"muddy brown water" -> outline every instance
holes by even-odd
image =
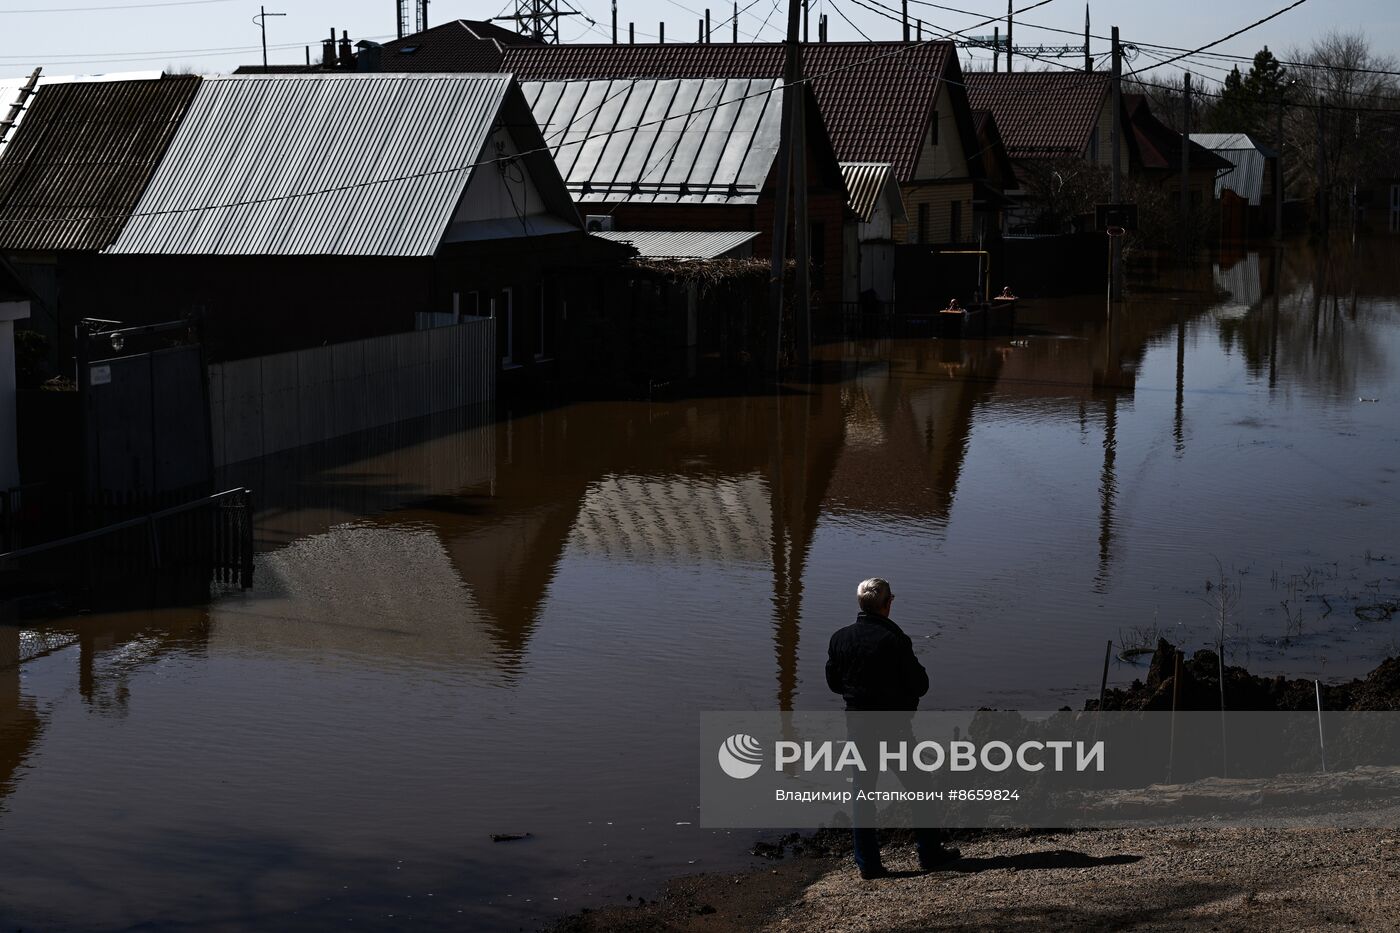
[[[928,708],[1077,706],[1097,691],[1104,649],[1161,634],[1192,647],[1215,639],[1211,599],[1221,572],[1240,595],[1226,632],[1229,656],[1257,672],[1337,678],[1363,674],[1400,647],[1400,622],[1373,608],[1400,595],[1400,294],[1392,240],[1366,244],[1360,256],[1238,254],[1185,276],[1143,281],[1110,326],[1099,299],[1030,302],[1016,340],[860,342],[823,348],[820,381],[757,394],[578,403],[474,427],[443,419],[354,445],[254,464],[228,478],[258,490],[256,588],[217,595],[204,606],[63,618],[46,627],[0,627],[0,929],[531,929],[569,910],[654,892],[666,876],[747,865],[750,835],[699,828],[695,718],[702,709],[835,708],[821,675],[828,634],[854,614],[854,583],[874,573],[891,579],[896,613],[932,676]],[[1126,684],[1145,669],[1115,660],[1109,680]],[[530,833],[526,839],[492,843],[491,833]]]

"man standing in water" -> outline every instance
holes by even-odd
[[[887,580],[872,577],[858,584],[857,595],[860,611],[855,622],[833,633],[825,673],[830,690],[843,696],[848,712],[892,711],[913,712],[929,687],[928,674],[913,652],[911,639],[889,618],[894,596]],[[856,800],[853,815],[853,853],[862,878],[873,879],[888,874],[881,861],[873,803]],[[948,866],[961,855],[957,849],[943,847],[941,831],[918,827],[915,832],[920,867],[926,871]],[[852,737],[866,763],[878,762],[879,738],[898,741],[906,735],[878,735],[858,716],[850,719]],[[910,790],[930,790],[932,783],[924,772],[899,773],[901,781]],[[875,790],[876,769],[865,772],[854,770],[854,791]]]

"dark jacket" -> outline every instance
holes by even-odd
[[[927,672],[914,654],[911,640],[894,622],[879,614],[860,612],[855,623],[835,631],[830,640],[826,674],[829,689],[844,696],[847,710],[877,710],[910,711],[917,709],[918,700],[927,693],[929,686]]]

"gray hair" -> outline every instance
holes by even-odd
[[[858,602],[862,611],[873,612],[883,609],[892,597],[890,584],[886,580],[877,577],[864,580],[858,585],[857,592]]]

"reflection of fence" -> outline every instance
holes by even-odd
[[[214,461],[217,467],[412,419],[494,400],[496,385],[496,343],[495,320],[475,317],[458,324],[213,365],[208,368]]]
[[[183,581],[195,591],[211,582],[251,587],[253,570],[253,546],[250,490],[238,488],[58,540],[0,554],[0,586],[17,586],[25,590],[89,588],[96,592],[113,592],[158,576]]]
[[[824,304],[816,313],[814,331],[818,339],[824,341],[899,337],[908,336],[903,318],[895,313],[895,305],[890,302],[837,302]]]

